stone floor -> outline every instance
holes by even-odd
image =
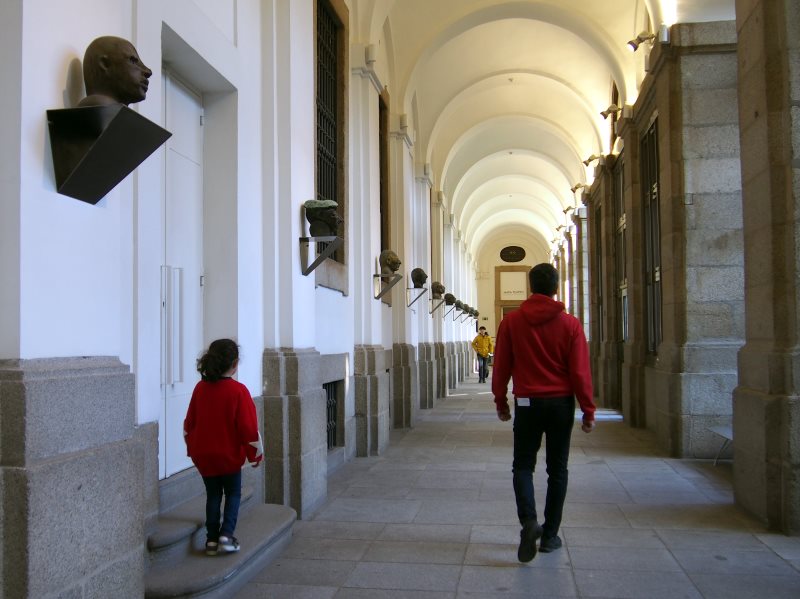
[[[565,547],[550,554],[538,554],[531,564],[519,564],[516,558],[518,534],[510,472],[512,447],[512,424],[498,422],[487,386],[469,381],[431,410],[421,411],[414,429],[393,432],[390,446],[382,457],[356,459],[340,468],[329,480],[328,501],[312,519],[296,523],[293,540],[281,557],[261,572],[237,595],[237,599],[411,599],[569,597],[638,598],[800,599],[800,539],[768,533],[759,523],[733,506],[730,462],[674,460],[659,454],[649,433],[627,427],[611,413],[601,414],[596,430],[588,436],[575,427],[571,455],[569,488],[561,532]],[[543,466],[535,477],[537,501],[541,512],[546,479]]]

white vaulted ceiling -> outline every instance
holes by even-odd
[[[625,43],[642,31],[657,31],[660,24],[734,19],[734,0],[351,0],[358,41],[382,46],[393,113],[407,114],[415,139],[415,160],[421,164],[429,164],[435,191],[440,190],[471,255],[478,256],[482,246],[502,236],[511,244],[522,237],[545,249],[565,220],[564,209],[579,202],[579,195],[569,190],[576,183],[591,183],[594,167],[581,162],[592,154],[608,154],[612,144],[611,119],[604,120],[600,114],[611,102],[613,85],[617,87],[620,105],[634,103],[642,77],[647,46],[632,54]]]

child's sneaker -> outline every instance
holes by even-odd
[[[207,540],[205,546],[205,551],[206,555],[212,556],[216,556],[218,552],[218,542],[216,541]]]
[[[228,553],[237,552],[241,549],[238,541],[235,537],[231,536],[219,536],[219,551],[224,553]]]

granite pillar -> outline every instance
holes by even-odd
[[[2,509],[3,598],[70,596],[140,598],[144,592],[144,497],[145,449],[135,434],[134,375],[114,356],[0,361],[0,482]]]
[[[434,367],[436,374],[436,398],[442,398],[446,397],[448,388],[447,373],[446,344],[443,342],[434,342]]]
[[[393,406],[392,418],[394,428],[408,428],[413,426],[416,420],[416,413],[419,408],[419,384],[418,367],[415,347],[409,344],[395,343],[393,347],[392,382]]]
[[[356,455],[362,457],[380,455],[388,445],[390,429],[389,404],[389,379],[386,369],[386,350],[381,346],[359,345],[354,348],[355,427]]]
[[[291,506],[301,519],[310,517],[327,498],[327,475],[326,396],[322,387],[320,354],[312,349],[266,349],[263,354],[264,404],[264,432],[266,483],[266,502]]]
[[[429,409],[435,407],[436,389],[435,348],[433,343],[420,343],[418,348],[419,398],[419,405],[420,409]]]

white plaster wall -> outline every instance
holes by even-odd
[[[73,1],[54,3],[43,0],[25,1],[22,28],[22,65],[20,127],[20,222],[19,357],[26,358],[122,354],[120,321],[122,279],[130,276],[130,272],[121,273],[122,259],[121,215],[130,202],[133,182],[130,176],[95,206],[56,193],[45,113],[46,109],[65,108],[70,62],[82,58],[85,47],[98,35],[111,34],[129,38],[131,3],[124,0],[113,2],[98,0],[82,2],[80,12]]]

